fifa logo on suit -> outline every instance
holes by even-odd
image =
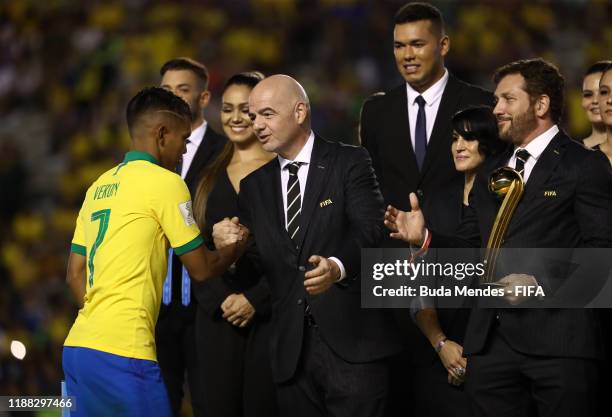
[[[549,191],[544,191],[544,196],[547,197],[556,197],[557,195],[555,190],[551,190]]]
[[[321,208],[324,207],[325,207],[332,204],[333,203],[331,199],[327,199],[325,200],[320,202],[319,204]]]

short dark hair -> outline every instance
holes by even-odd
[[[229,86],[234,85],[242,85],[250,87],[252,89],[261,81],[265,78],[264,74],[258,71],[250,71],[238,73],[230,77],[226,82],[224,86],[223,91],[225,91]]]
[[[445,26],[443,17],[439,9],[430,4],[421,2],[412,2],[401,7],[396,13],[394,19],[394,24],[398,25],[406,23],[424,20],[430,21],[432,26],[432,32],[440,37],[444,36],[445,30]]]
[[[191,112],[189,106],[185,101],[168,90],[158,87],[147,87],[136,94],[128,103],[126,113],[126,117],[129,131],[131,132],[141,116],[151,111],[164,110],[170,111],[184,117],[191,122]]]
[[[591,74],[598,73],[603,73],[604,72],[612,66],[612,61],[608,60],[602,60],[604,61],[600,61],[596,62],[589,67],[586,71],[584,75],[584,77],[585,77]]]
[[[499,68],[494,73],[493,80],[497,84],[505,77],[509,75],[516,74],[522,75],[525,81],[524,89],[528,94],[532,102],[536,100],[540,95],[547,95],[550,99],[550,113],[552,121],[557,124],[561,121],[563,113],[564,99],[564,79],[555,65],[541,58],[534,58],[515,61]]]
[[[497,121],[491,107],[485,106],[472,106],[458,112],[452,117],[452,125],[454,130],[466,140],[471,141],[478,140],[478,150],[487,157],[498,154],[505,148],[506,144],[500,139],[498,130]]]
[[[206,90],[208,89],[209,77],[209,73],[207,67],[203,64],[193,59],[185,57],[180,57],[168,61],[161,67],[159,75],[163,77],[166,72],[170,70],[188,70],[193,72],[199,79],[202,83],[203,89]]]

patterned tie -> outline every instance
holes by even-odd
[[[426,119],[425,109],[424,107],[426,103],[423,97],[420,94],[415,100],[419,107],[417,115],[417,119],[415,129],[415,153],[419,169],[420,171],[422,168],[425,157],[427,144]]]
[[[294,239],[299,229],[301,208],[301,194],[298,173],[301,164],[298,162],[293,162],[287,165],[289,173],[289,179],[287,185],[287,231],[292,240]]]
[[[524,149],[521,149],[517,151],[516,156],[516,162],[515,169],[524,179],[524,174],[525,164],[528,159],[529,159],[530,155],[528,151]]]

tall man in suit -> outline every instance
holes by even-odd
[[[445,33],[443,17],[438,9],[426,3],[409,3],[398,10],[394,20],[394,52],[397,69],[406,82],[384,94],[374,97],[364,105],[361,120],[361,140],[364,147],[370,152],[385,202],[399,208],[408,208],[407,197],[410,192],[415,192],[423,203],[440,186],[459,176],[455,169],[450,151],[452,140],[451,118],[458,111],[473,105],[493,105],[493,98],[491,93],[462,81],[451,74],[444,66],[444,59],[450,49],[450,39]]]
[[[252,232],[260,266],[269,282],[273,300],[272,361],[273,376],[277,385],[280,409],[283,416],[382,416],[387,392],[387,357],[399,350],[399,345],[382,311],[360,309],[360,248],[377,246],[383,235],[382,219],[383,203],[367,151],[363,148],[325,141],[312,132],[309,100],[301,85],[286,75],[275,75],[261,81],[250,94],[249,105],[255,133],[267,151],[276,152],[279,156],[242,180],[240,190],[240,219]],[[214,237],[222,236],[223,227],[232,228],[233,222],[215,225]]]
[[[376,174],[386,203],[405,210],[409,209],[408,194],[414,191],[419,197],[426,213],[433,213],[429,208],[429,198],[436,190],[453,182],[462,182],[462,176],[455,169],[451,153],[452,135],[451,119],[455,113],[473,105],[493,105],[493,97],[490,92],[466,83],[457,78],[445,68],[445,57],[450,49],[450,38],[446,35],[443,17],[437,8],[427,3],[412,2],[401,7],[395,15],[393,36],[395,61],[399,72],[405,82],[383,95],[373,98],[364,104],[361,120],[361,142],[371,154]],[[407,349],[392,367],[392,389],[391,402],[395,414],[406,415],[414,402],[417,410],[429,406],[422,403],[431,397],[431,392],[423,382],[432,371],[438,373],[437,355],[432,359],[433,348],[411,322],[407,309],[394,312]],[[452,323],[453,328],[439,329],[449,335],[463,332],[465,321],[457,320],[453,311],[427,309],[428,320]],[[406,374],[416,379],[414,401],[406,401]],[[448,391],[447,399],[462,394],[457,388],[441,386]],[[383,245],[388,247],[399,246],[398,242],[385,240]],[[461,401],[457,398],[454,409],[461,415]],[[444,214],[448,208],[438,209],[434,213]],[[442,384],[446,384],[445,375],[441,375]],[[455,215],[451,206],[449,216]],[[415,370],[408,361],[418,366]],[[452,348],[450,342],[445,349]]]
[[[188,273],[177,256],[173,254],[169,261],[168,272],[164,283],[162,304],[156,328],[157,356],[168,391],[174,416],[179,416],[183,395],[184,378],[186,373],[191,395],[193,408],[195,416],[204,415],[197,375],[195,344],[195,321],[196,303]],[[202,64],[190,58],[176,58],[165,63],[161,68],[161,86],[177,95],[187,102],[192,113],[191,134],[186,143],[186,150],[177,168],[177,172],[185,181],[192,196],[201,173],[215,158],[221,151],[226,142],[225,138],[214,131],[205,119],[203,111],[207,106],[210,99],[208,88],[209,77],[207,68]]]
[[[487,190],[487,182],[490,172],[501,166],[511,166],[521,173],[526,183],[525,192],[508,227],[502,248],[545,248],[612,247],[612,171],[605,157],[573,141],[558,128],[563,108],[563,79],[556,67],[540,58],[514,62],[498,69],[495,74],[497,104],[495,110],[501,138],[513,144],[509,152],[485,161],[483,170],[477,176],[470,200],[470,207],[455,237],[446,237],[431,231],[431,247],[485,246],[501,202]],[[468,356],[466,386],[475,416],[518,416],[526,401],[531,402],[539,416],[592,416],[595,403],[593,397],[597,380],[597,360],[603,356],[598,319],[593,310],[577,309],[489,309],[477,308],[472,310],[465,339],[464,351]],[[388,210],[386,221],[396,236],[416,244],[421,244],[427,231],[416,195],[411,194],[411,213]],[[546,284],[541,276],[513,271],[499,280],[510,291],[518,285]],[[580,273],[578,277],[582,282],[596,278],[591,274]],[[550,261],[538,259],[538,268],[546,267]],[[514,303],[522,301],[509,294],[508,299]]]

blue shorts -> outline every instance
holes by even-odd
[[[63,350],[63,367],[68,395],[76,397],[76,411],[71,411],[71,417],[105,417],[112,416],[139,417],[171,417],[172,413],[167,393],[158,364],[154,361],[137,359],[124,357],[88,348],[66,346]]]

